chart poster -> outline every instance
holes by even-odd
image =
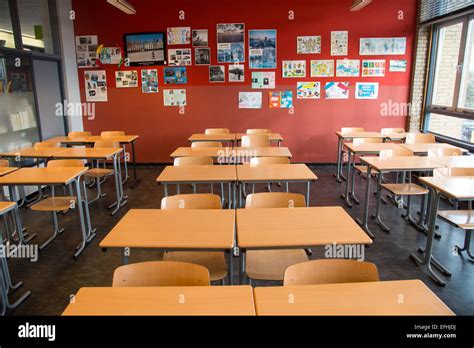
[[[120,48],[116,47],[104,47],[100,52],[99,56],[100,58],[100,62],[103,64],[111,64],[116,65],[120,64],[120,63],[122,59],[122,53]]]
[[[262,92],[239,92],[239,108],[242,109],[261,109],[262,107]]]
[[[406,72],[407,70],[407,61],[405,60],[390,60],[390,66],[389,71],[392,72]]]
[[[167,41],[168,45],[187,45],[191,43],[191,28],[189,27],[171,27],[167,28]]]
[[[244,53],[245,45],[245,25],[242,23],[226,23],[224,24],[217,24],[217,53],[218,63],[241,63],[245,62],[245,51]]]
[[[276,69],[277,65],[277,30],[273,29],[269,30],[249,30],[249,53],[250,69]]]
[[[208,30],[206,29],[198,29],[196,30],[192,30],[192,43],[193,47],[208,47]]]
[[[379,83],[373,83],[364,82],[360,83],[356,83],[356,94],[355,98],[358,99],[376,99],[378,98],[379,88]]]
[[[320,90],[321,85],[320,82],[298,82],[297,85],[297,99],[320,99],[320,98],[321,88]]]
[[[348,31],[332,31],[331,34],[331,55],[334,56],[346,56],[348,53]]]
[[[326,99],[349,99],[350,86],[350,82],[329,82],[325,84],[325,91]]]
[[[298,36],[297,39],[297,54],[317,54],[321,53],[321,36]]]
[[[306,77],[306,61],[304,60],[288,60],[282,62],[282,70],[283,78],[293,78]]]
[[[184,49],[168,49],[168,65],[171,66],[188,66],[192,65],[192,55],[191,50],[190,48],[186,48]]]
[[[393,38],[360,38],[360,55],[404,55],[406,52],[406,37],[395,37]]]
[[[336,65],[336,76],[339,77],[359,77],[360,73],[360,60],[356,60],[344,59],[342,60],[337,60]]]
[[[164,83],[168,85],[173,84],[186,84],[187,82],[187,71],[186,67],[172,67],[168,68],[164,68]]]
[[[78,68],[94,68],[99,66],[99,56],[97,52],[98,44],[98,37],[95,35],[88,36],[76,36],[76,48],[77,64]]]
[[[138,87],[138,72],[135,70],[132,70],[128,71],[115,71],[116,88],[134,88]]]
[[[141,71],[142,83],[142,93],[158,93],[158,74],[157,69],[144,69]]]
[[[334,77],[334,60],[311,60],[311,77]]]
[[[386,65],[386,61],[384,60],[363,60],[362,63],[362,77],[384,77],[385,75]]]
[[[269,108],[280,108],[289,109],[293,108],[293,92],[291,91],[280,91],[276,92],[269,92]]]
[[[164,90],[163,92],[164,102],[164,106],[186,106],[186,89],[171,89],[169,90]]]
[[[233,65],[229,65],[228,68],[228,81],[231,82],[244,82],[245,80],[245,66],[242,64],[235,64]]]
[[[275,87],[275,72],[252,72],[252,88],[255,89],[274,89]]]
[[[108,102],[107,86],[106,75],[106,70],[95,70],[93,71],[84,71],[85,86],[86,100],[88,102]]]

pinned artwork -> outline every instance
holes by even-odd
[[[163,92],[164,102],[164,106],[186,106],[186,90],[184,89],[173,89],[169,90],[164,90]]]
[[[405,60],[390,60],[390,64],[389,71],[392,72],[406,72],[407,70],[407,61]]]
[[[293,92],[291,91],[282,91],[278,92],[269,92],[269,108],[280,108],[289,109],[293,108]]]
[[[95,34],[90,36],[76,36],[76,48],[77,64],[78,68],[94,68],[99,66],[99,56],[97,52],[98,46],[98,38]]]
[[[365,82],[361,83],[356,83],[356,93],[355,98],[358,99],[376,99],[378,98],[379,88],[379,83],[372,83]]]
[[[244,50],[245,46],[245,25],[242,23],[228,23],[226,24],[217,24],[217,50],[218,63],[241,63],[245,61],[245,54]]]
[[[187,82],[187,71],[186,67],[172,67],[170,68],[165,68],[164,71],[164,83],[167,84],[186,84]]]
[[[192,43],[193,47],[207,47],[208,45],[208,30],[206,29],[199,29],[195,30],[192,30]]]
[[[249,53],[250,69],[276,69],[277,59],[277,31],[273,29],[269,30],[249,30]]]
[[[316,54],[321,53],[321,36],[298,36],[297,39],[297,53],[300,54]]]
[[[320,82],[298,82],[297,85],[297,99],[320,99],[320,95],[321,91],[320,89],[321,85]]]
[[[223,65],[218,65],[216,66],[210,66],[209,69],[209,82],[213,83],[216,82],[225,82],[225,66]]]
[[[168,49],[168,65],[171,66],[188,66],[192,65],[192,55],[191,50],[190,48],[186,48],[184,49]]]
[[[116,71],[115,74],[116,84],[116,88],[134,88],[138,87],[138,73],[135,69],[130,71]]]
[[[326,99],[349,99],[350,86],[349,82],[328,82],[325,86],[325,91]]]
[[[228,81],[231,82],[244,82],[245,80],[245,66],[242,64],[235,64],[233,65],[229,65],[228,68],[228,72],[229,76]]]
[[[142,83],[142,93],[158,93],[158,73],[156,69],[144,69],[141,71]]]
[[[331,34],[331,55],[334,56],[346,56],[348,53],[348,31],[332,31]]]
[[[239,108],[242,109],[261,109],[262,107],[262,93],[260,92],[239,92]]]
[[[167,44],[170,45],[186,45],[191,43],[191,31],[190,27],[170,27],[172,28],[167,28]]]
[[[311,77],[333,77],[334,75],[334,60],[311,60]]]
[[[106,74],[105,70],[96,70],[94,71],[84,71],[85,86],[86,100],[88,102],[105,102],[108,100],[107,89],[107,85]]]
[[[360,38],[360,55],[404,55],[406,52],[406,37],[395,37],[393,38]]]
[[[252,72],[252,88],[255,89],[274,89],[275,87],[275,72]]]
[[[287,61],[283,61],[282,63],[283,73],[282,71],[283,77],[284,78],[289,78],[306,77],[306,61],[304,60],[289,60]]]
[[[195,65],[210,65],[211,61],[210,52],[210,48],[196,48],[195,51]]]
[[[358,77],[360,74],[360,60],[354,60],[344,59],[342,60],[337,60],[336,65],[336,76],[339,77]]]
[[[381,77],[385,76],[386,65],[386,61],[384,60],[363,60],[362,63],[362,76],[365,77]]]
[[[100,56],[100,62],[103,64],[112,64],[116,65],[120,64],[120,63],[122,59],[122,52],[120,48],[116,47],[105,47],[100,50],[99,58]]]

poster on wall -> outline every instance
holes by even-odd
[[[186,106],[186,89],[170,89],[166,90],[163,90],[164,104],[164,106]]]
[[[95,35],[88,36],[76,36],[76,46],[77,64],[78,68],[93,68],[99,66],[99,56],[97,52],[98,44],[98,37]]]
[[[262,93],[260,92],[239,92],[239,109],[261,109],[262,107]]]
[[[235,64],[233,65],[229,65],[228,68],[228,75],[229,73],[228,81],[231,82],[244,82],[245,78],[245,66],[242,64]]]
[[[281,91],[277,92],[269,92],[269,108],[281,108],[288,109],[293,108],[293,92],[291,91]]]
[[[395,37],[393,38],[360,38],[360,55],[404,55],[406,52],[406,37]]]
[[[271,29],[269,30],[249,30],[249,53],[250,69],[276,69],[277,59],[277,30]]]
[[[210,65],[211,61],[210,52],[210,48],[196,48],[195,51],[195,65]]]
[[[115,71],[116,88],[134,88],[138,87],[138,73],[135,69],[130,71]]]
[[[128,58],[130,66],[162,65],[166,64],[166,57],[165,53],[166,49],[166,33],[162,32],[157,32],[155,33],[127,34],[124,35],[126,57]]]
[[[289,78],[306,77],[306,61],[304,60],[290,60],[286,61],[282,61],[282,72],[283,78]]]
[[[191,49],[189,48],[185,48],[183,49],[168,49],[168,65],[171,66],[188,66],[192,65],[192,56]]]
[[[208,30],[206,29],[195,29],[197,30],[192,30],[192,43],[193,47],[207,47],[208,45]]]
[[[164,71],[164,83],[168,85],[171,84],[186,84],[187,82],[187,71],[186,67],[174,67],[170,68],[165,68]]]
[[[363,60],[362,63],[362,76],[365,77],[381,77],[385,76],[386,65],[386,61],[384,60]]]
[[[95,70],[93,71],[84,71],[85,86],[86,100],[88,102],[106,102],[108,99],[107,91],[106,70]]]
[[[142,69],[141,73],[142,83],[142,93],[158,93],[158,73],[156,69]]]
[[[334,60],[311,60],[310,65],[311,63],[311,77],[333,77],[334,75]]]
[[[120,64],[120,63],[122,59],[122,53],[120,48],[116,47],[104,47],[100,52],[99,56],[100,58],[100,62],[103,64],[111,64],[116,65]]]
[[[350,86],[349,82],[329,82],[325,84],[325,93],[326,99],[349,99]]]
[[[171,27],[167,28],[167,44],[170,45],[186,45],[191,43],[191,28],[189,27]]]
[[[316,54],[321,53],[321,36],[298,36],[297,39],[297,54]]]
[[[339,77],[358,77],[360,74],[360,60],[356,60],[344,59],[342,60],[337,60],[336,65],[336,76]]]
[[[218,63],[240,63],[245,62],[245,51],[244,53],[245,45],[245,25],[242,23],[226,23],[224,24],[217,24],[217,50]]]
[[[297,85],[297,99],[320,99],[320,92],[321,94],[320,86],[321,86],[320,82],[298,82]]]
[[[275,87],[275,72],[252,72],[252,88],[255,89],[274,89]]]
[[[356,83],[356,91],[355,98],[358,99],[376,99],[378,98],[379,88],[379,83],[373,83],[364,82],[360,83]]]
[[[223,65],[218,65],[216,66],[210,66],[209,69],[209,82],[214,83],[218,83],[225,82],[225,66]]]
[[[348,54],[348,31],[332,31],[331,34],[331,55],[334,56],[344,56]]]
[[[407,70],[407,60],[390,60],[390,64],[389,71],[392,72],[406,72]]]

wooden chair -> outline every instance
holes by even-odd
[[[284,157],[254,157],[250,159],[250,167],[254,167],[262,165],[283,164],[290,164],[290,160],[288,158]],[[271,193],[271,183],[267,183],[267,188]],[[252,193],[255,193],[255,184],[256,183],[252,184]],[[287,193],[289,191],[287,182],[285,182],[286,189]],[[244,192],[246,195],[246,188],[245,183],[243,187],[244,188]],[[281,186],[281,182],[277,185]]]
[[[264,134],[260,133],[262,134],[251,134],[242,136],[241,146],[244,147],[269,147],[270,145],[270,140],[268,134]]]
[[[401,133],[405,133],[405,129],[403,128],[382,128],[381,130],[381,134],[385,136],[393,134]]]
[[[206,142],[208,141],[204,141],[202,142],[194,142],[191,144],[191,148],[212,148],[216,147],[220,148],[222,147],[222,143],[216,141],[212,141]]]
[[[205,134],[208,135],[230,134],[230,130],[227,128],[207,128],[209,129],[205,129]]]
[[[211,281],[221,280],[222,284],[227,274],[227,266],[225,260],[225,256],[223,252],[165,252],[163,260],[166,261],[172,261],[187,262],[200,265],[206,267],[209,271]],[[185,194],[162,198],[161,209],[222,209],[220,196],[210,194]]]
[[[210,286],[209,272],[205,267],[191,263],[168,261],[153,261],[151,262],[144,262],[121,266],[115,269],[113,277],[113,287],[155,287],[178,286]]]
[[[111,138],[119,136],[124,136],[125,134],[125,132],[123,131],[105,131],[101,132],[101,137],[104,138]]]
[[[63,233],[65,228],[60,228],[59,226],[57,214],[60,212],[69,210],[71,207],[82,203],[77,202],[77,198],[73,196],[55,196],[54,186],[52,184],[51,188],[52,196],[42,200],[32,205],[30,210],[36,211],[51,212],[52,216],[54,231],[52,236],[40,246],[40,250],[44,249],[48,245],[55,239],[57,235]],[[84,167],[84,164],[82,160],[52,160],[47,163],[47,168],[79,167]]]
[[[125,179],[123,179],[122,184],[125,184],[128,179],[128,159],[126,147],[126,144],[122,144],[123,150],[122,154],[119,154],[120,158],[123,158],[124,163]],[[125,131],[103,131],[102,133],[101,131],[101,136],[103,139],[112,138],[120,136],[126,136]]]
[[[174,166],[186,166],[205,165],[213,165],[214,163],[212,157],[179,157],[174,159]]]
[[[59,143],[54,142],[50,142],[44,141],[46,142],[38,142],[34,144],[34,147],[36,150],[44,148],[56,148],[61,147],[61,144]]]
[[[405,143],[408,144],[412,144],[431,143],[436,143],[436,139],[434,135],[429,133],[407,133],[406,136]]]
[[[250,135],[251,134],[269,134],[273,132],[269,129],[247,129],[246,132],[246,134]]]
[[[284,272],[287,267],[294,264],[307,261],[308,257],[304,249],[284,249],[282,250],[249,250],[246,254],[246,267],[245,271],[249,279],[270,280],[283,280]],[[248,195],[246,199],[246,209],[273,208],[297,208],[306,206],[305,197],[299,194],[275,192],[269,193],[260,193]]]
[[[455,148],[433,148],[428,150],[428,157],[432,157],[449,156],[462,156],[463,154],[461,149]]]
[[[377,268],[375,264],[367,262],[360,262],[355,260],[339,259],[322,259],[320,260],[314,260],[301,263],[290,266],[285,270],[284,279],[284,286],[305,285],[328,284],[362,282],[370,282],[379,281],[379,276]]]
[[[354,133],[365,132],[365,128],[357,127],[345,127],[341,128],[341,133],[342,135],[346,135],[352,133]]]
[[[73,138],[82,137],[87,137],[92,135],[91,132],[83,131],[77,131],[75,132],[69,132],[68,134],[68,138],[73,139]]]

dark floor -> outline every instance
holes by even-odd
[[[9,261],[11,273],[14,281],[23,280],[24,286],[11,294],[12,300],[22,293],[23,289],[31,289],[32,295],[16,310],[9,313],[15,315],[60,315],[68,304],[70,297],[82,287],[110,286],[114,269],[121,265],[122,258],[119,250],[101,251],[98,245],[101,240],[130,208],[159,208],[164,189],[155,183],[155,179],[163,167],[139,167],[139,176],[142,180],[138,187],[132,190],[128,182],[124,191],[129,197],[128,204],[115,217],[111,217],[106,207],[114,198],[113,181],[108,179],[105,190],[108,196],[91,205],[91,215],[93,224],[99,234],[76,261],[72,256],[74,249],[80,240],[80,233],[77,215],[73,213],[60,216],[60,224],[67,229],[41,253],[37,263],[15,259]],[[375,263],[379,269],[381,280],[422,279],[457,315],[474,315],[474,264],[463,257],[453,253],[454,245],[462,245],[464,238],[463,231],[457,230],[442,222],[439,222],[442,239],[435,242],[434,253],[441,262],[446,265],[453,275],[445,288],[438,287],[409,258],[410,253],[416,250],[418,245],[425,243],[425,236],[406,223],[400,216],[401,211],[392,205],[382,205],[382,218],[393,229],[389,235],[371,223],[372,230],[376,236],[374,244],[365,251],[366,260]],[[344,191],[344,184],[337,184],[333,176],[335,167],[313,167],[314,171],[320,179],[312,187],[310,202],[312,206],[333,206],[343,204],[339,194]],[[34,242],[39,243],[48,238],[52,227],[49,213],[34,212],[22,207],[21,212],[24,225],[28,227],[28,231],[39,233]],[[130,262],[159,259],[160,254],[149,251],[132,251]],[[366,182],[358,178],[356,192],[362,198]],[[290,191],[304,193],[305,187],[301,184],[291,184]],[[354,217],[361,216],[363,206],[355,206],[349,213]],[[322,250],[314,250],[313,258],[319,258],[323,256]],[[277,283],[257,282],[253,285],[262,286]],[[234,260],[234,269],[237,269],[237,260]]]

